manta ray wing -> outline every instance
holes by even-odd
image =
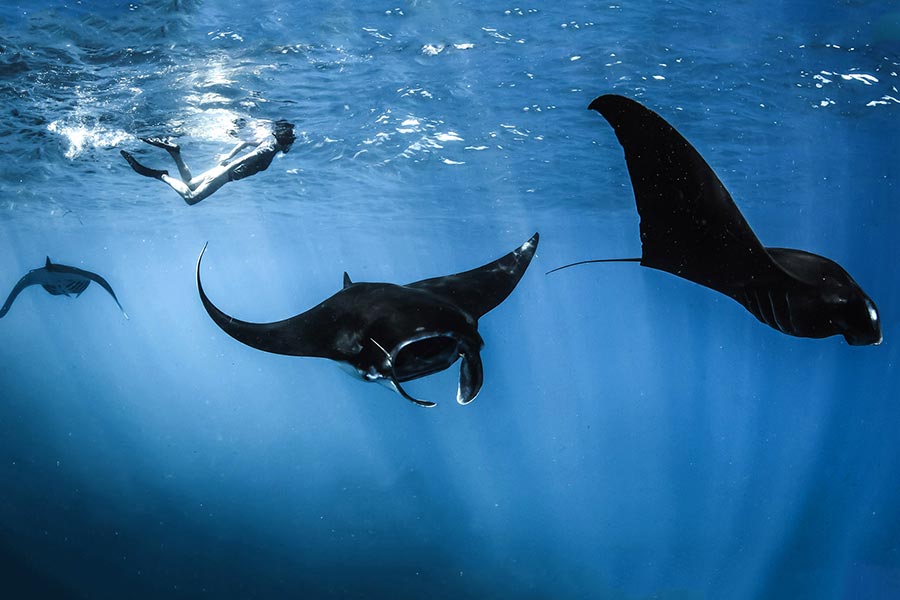
[[[791,277],[772,258],[756,237],[716,174],[691,144],[660,116],[635,101],[615,94],[597,97],[588,108],[599,112],[612,126],[624,152],[641,221],[642,265],[665,271],[731,296],[749,283],[777,282]]]
[[[41,283],[41,277],[39,271],[43,270],[41,269],[29,272],[19,280],[10,293],[0,311],[0,318],[4,317],[10,309],[12,304],[21,291],[27,287]]]
[[[532,260],[539,241],[539,234],[535,233],[530,239],[515,250],[496,260],[480,267],[456,274],[428,279],[408,284],[408,287],[425,290],[447,299],[477,320],[505,300],[517,285]]]
[[[95,273],[87,271],[82,271],[82,275],[88,279],[97,283],[107,291],[108,293],[114,300],[127,320],[128,316],[121,304],[112,288],[105,278]]]
[[[347,358],[346,353],[341,350],[341,340],[339,340],[339,324],[341,320],[340,302],[333,297],[301,314],[281,321],[266,323],[254,323],[238,320],[226,314],[213,304],[204,292],[200,277],[200,265],[207,246],[205,245],[197,260],[196,277],[199,294],[204,307],[209,315],[218,326],[229,335],[242,343],[263,351],[284,355],[318,357],[341,361]]]
[[[85,289],[90,281],[94,281],[108,292],[122,312],[126,319],[128,319],[128,315],[122,306],[111,286],[105,278],[96,273],[75,267],[57,264],[53,264],[50,268],[53,272],[71,274],[76,280],[66,285],[66,292],[80,295]]]

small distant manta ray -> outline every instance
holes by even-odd
[[[643,266],[665,271],[719,292],[734,299],[763,323],[783,333],[799,337],[820,338],[841,334],[850,345],[877,345],[883,340],[877,307],[844,269],[830,259],[801,250],[762,246],[718,177],[697,151],[668,123],[658,115],[635,101],[618,95],[603,95],[593,101],[588,108],[598,112],[611,124],[624,151],[639,214],[642,249],[642,258],[590,260],[565,265],[549,272],[581,264],[599,262],[639,262]]]
[[[480,351],[484,344],[477,330],[478,319],[504,301],[517,285],[531,261],[540,239],[536,232],[533,237],[515,250],[499,259],[473,270],[403,285],[384,283],[353,283],[345,271],[341,290],[320,304],[299,315],[273,323],[251,323],[237,320],[218,309],[205,294],[200,279],[200,267],[206,244],[198,257],[196,277],[200,298],[211,319],[228,335],[253,348],[277,354],[326,358],[347,365],[364,380],[386,384],[405,398],[420,406],[433,407],[436,403],[413,398],[400,384],[447,369],[461,357],[457,402],[468,405],[478,394],[484,381]]]
[[[0,310],[0,318],[4,317],[9,310],[14,300],[22,290],[29,286],[39,284],[51,295],[80,296],[92,281],[96,282],[108,292],[116,302],[126,319],[129,317],[122,307],[109,283],[101,276],[95,273],[77,268],[60,264],[53,264],[48,256],[44,267],[32,270],[20,279],[9,295],[6,301]]]

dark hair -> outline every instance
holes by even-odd
[[[282,119],[275,122],[273,128],[272,134],[283,148],[282,152],[287,152],[296,139],[294,133],[294,125]]]

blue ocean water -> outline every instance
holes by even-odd
[[[0,569],[4,597],[469,598],[735,599],[739,598],[900,598],[900,405],[898,401],[900,114],[900,6],[893,2],[662,1],[561,3],[390,1],[327,2],[159,0],[148,2],[8,2],[0,7],[0,296],[46,258],[98,272],[108,279],[131,318],[127,321],[97,285],[73,301],[29,287],[0,322]],[[608,123],[585,107],[595,96],[613,92],[636,98],[672,122],[711,163],[764,243],[820,253],[842,263],[880,307],[885,343],[873,348],[784,336],[760,324],[735,302],[670,275],[628,264],[594,265],[544,276],[552,267],[582,259],[639,255],[638,219],[621,149]],[[382,387],[355,381],[327,360],[274,356],[237,343],[213,325],[198,300],[193,267],[205,241],[204,287],[222,310],[248,321],[272,321],[299,313],[339,290],[343,270],[357,281],[407,282],[477,267],[517,247],[536,230],[543,236],[532,266],[510,298],[480,321],[486,384],[472,405],[455,404],[456,367],[408,386],[440,405],[422,410]],[[118,154],[124,148],[152,167],[171,168],[164,152],[139,143],[138,136],[174,135],[197,171],[234,143],[228,132],[238,119],[288,119],[297,124],[298,142],[264,173],[230,185],[191,208],[163,184],[136,176]]]

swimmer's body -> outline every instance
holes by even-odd
[[[195,177],[182,158],[180,146],[164,138],[140,138],[146,143],[166,150],[175,162],[179,173],[179,178],[170,176],[166,170],[153,169],[140,164],[128,151],[122,150],[122,155],[134,171],[144,176],[159,179],[167,184],[179,194],[188,205],[193,205],[208,197],[228,182],[245,178],[267,169],[278,152],[287,153],[294,141],[293,124],[282,120],[274,123],[270,135],[266,135],[251,151],[235,158],[240,152],[255,144],[245,141],[238,143],[230,153],[222,157],[218,165]]]

